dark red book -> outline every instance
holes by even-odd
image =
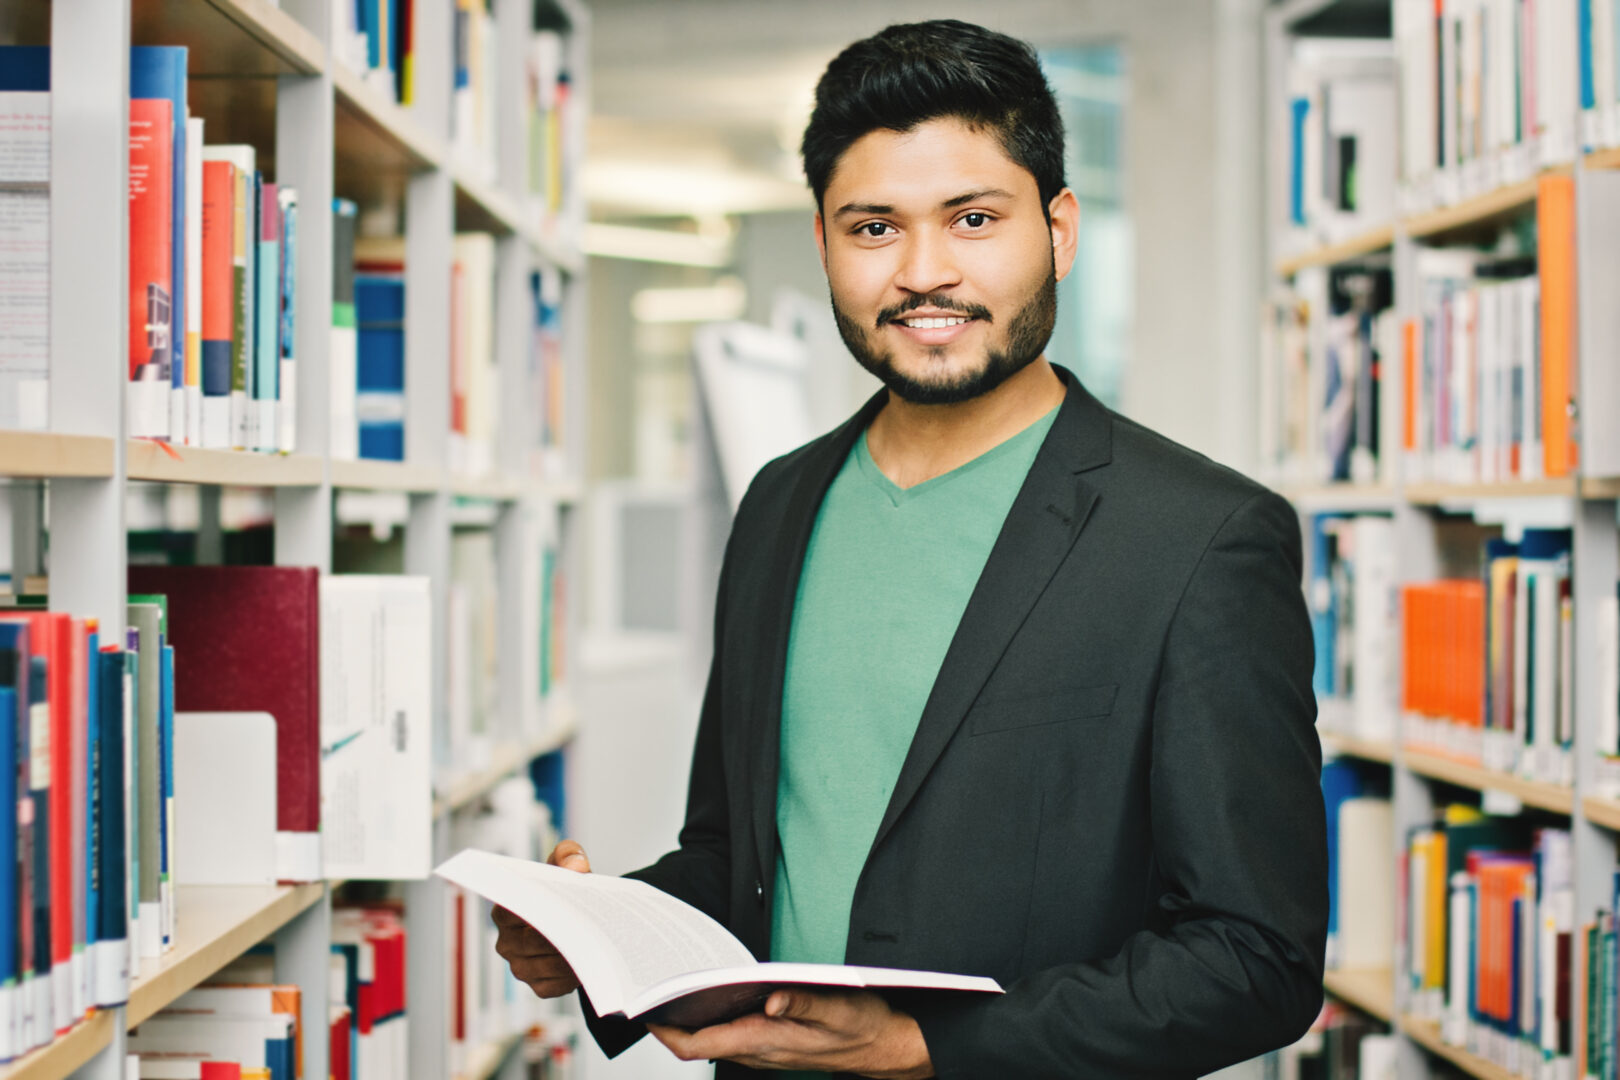
[[[278,876],[285,881],[318,880],[322,875],[319,839],[319,573],[313,568],[226,566],[180,567],[135,566],[129,569],[130,591],[168,597],[168,641],[174,648],[175,707],[179,711],[265,711],[277,721],[278,789]]]

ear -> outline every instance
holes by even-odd
[[[814,217],[814,234],[819,257],[825,275],[827,268],[827,254],[824,229],[824,222],[822,214],[818,209]]]
[[[1076,197],[1071,189],[1065,188],[1054,197],[1048,208],[1051,221],[1050,230],[1052,240],[1055,275],[1060,282],[1070,273],[1077,252],[1080,211]]]

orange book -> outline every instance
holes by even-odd
[[[1576,317],[1575,182],[1573,176],[1543,176],[1538,183],[1537,225],[1541,307],[1542,388],[1542,430],[1545,475],[1550,478],[1570,476],[1578,462],[1570,415],[1576,376]]]
[[[1404,712],[1418,712],[1421,696],[1417,686],[1418,671],[1415,659],[1417,636],[1416,626],[1418,601],[1417,597],[1418,587],[1409,585],[1401,588],[1401,606],[1400,613],[1402,666],[1401,671],[1401,707]]]
[[[1402,446],[1409,451],[1416,451],[1418,373],[1417,320],[1407,320],[1403,326],[1403,362],[1404,378],[1403,429]]]

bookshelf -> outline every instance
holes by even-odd
[[[1387,788],[1393,811],[1395,856],[1405,858],[1410,831],[1431,825],[1444,807],[1475,793],[1487,814],[1518,817],[1525,828],[1568,830],[1573,904],[1572,1046],[1583,1046],[1584,926],[1610,907],[1620,841],[1620,800],[1601,797],[1612,766],[1599,762],[1600,731],[1616,659],[1600,640],[1599,609],[1620,582],[1620,469],[1606,455],[1617,350],[1609,301],[1615,270],[1603,253],[1620,220],[1612,209],[1620,150],[1602,118],[1576,111],[1547,116],[1540,143],[1501,151],[1499,160],[1452,165],[1449,176],[1401,173],[1411,144],[1395,142],[1386,165],[1396,182],[1394,203],[1352,230],[1315,229],[1336,241],[1301,245],[1289,156],[1300,94],[1298,39],[1311,34],[1397,38],[1392,52],[1399,79],[1392,105],[1398,139],[1428,135],[1431,117],[1400,116],[1414,90],[1432,83],[1407,69],[1427,58],[1421,46],[1401,46],[1398,34],[1414,32],[1413,12],[1434,18],[1437,8],[1412,0],[1291,0],[1271,5],[1265,15],[1268,186],[1266,295],[1300,297],[1310,310],[1297,328],[1299,348],[1317,364],[1329,339],[1329,290],[1349,277],[1334,271],[1385,267],[1393,280],[1388,302],[1398,334],[1375,342],[1386,362],[1375,399],[1381,431],[1396,433],[1376,446],[1376,478],[1299,483],[1314,470],[1264,459],[1261,475],[1296,505],[1307,542],[1306,589],[1312,586],[1311,528],[1318,515],[1374,516],[1390,523],[1391,587],[1478,576],[1480,543],[1489,535],[1517,541],[1527,528],[1568,528],[1573,547],[1569,577],[1574,612],[1567,646],[1574,783],[1552,784],[1482,765],[1488,755],[1425,744],[1421,717],[1400,715],[1389,743],[1323,729],[1324,752],[1360,761],[1374,788]],[[1413,450],[1407,398],[1414,387],[1407,357],[1422,358],[1426,289],[1440,249],[1476,249],[1486,261],[1518,253],[1545,258],[1538,231],[1543,195],[1561,183],[1573,184],[1576,228],[1571,326],[1571,414],[1577,417],[1575,465],[1553,478],[1508,480]],[[1398,930],[1394,970],[1328,971],[1323,988],[1339,1001],[1389,1024],[1398,1041],[1397,1076],[1410,1080],[1461,1071],[1469,1076],[1505,1080],[1517,1075],[1443,1036],[1436,1012],[1412,990]],[[1262,400],[1280,401],[1275,360],[1261,359]],[[1561,95],[1580,79],[1576,64],[1550,76]],[[1395,671],[1402,672],[1399,612],[1390,625]],[[1314,411],[1322,409],[1325,388],[1320,380],[1305,384]],[[1469,12],[1497,9],[1489,0]]]
[[[489,767],[454,784],[434,804],[433,860],[449,857],[452,827],[534,759],[566,747],[581,723],[565,686],[540,700],[525,636],[537,598],[526,559],[544,544],[559,551],[560,575],[574,588],[583,497],[585,260],[576,246],[583,206],[571,175],[561,211],[546,217],[527,189],[523,62],[536,11],[562,33],[575,108],[588,110],[589,11],[581,0],[493,0],[495,169],[481,173],[456,154],[452,141],[453,2],[414,1],[415,100],[402,106],[344,62],[327,0],[112,0],[91,5],[0,0],[7,43],[52,45],[50,414],[45,432],[0,431],[0,477],[11,478],[13,533],[36,524],[44,534],[32,547],[48,552],[52,607],[117,627],[126,626],[127,500],[134,482],[196,486],[206,529],[226,486],[267,490],[274,509],[274,563],[332,570],[336,537],[333,503],[338,492],[383,492],[405,497],[404,570],[429,577],[438,624],[452,584],[453,501],[467,496],[490,504],[476,524],[491,535],[500,651]],[[126,438],[129,46],[186,45],[192,114],[205,120],[207,143],[251,142],[265,177],[298,189],[296,453],[264,454],[204,449]],[[254,887],[178,886],[175,946],[133,972],[127,1005],[93,1012],[52,1043],[0,1067],[0,1080],[122,1080],[128,1033],[257,944],[274,943],[275,979],[302,989],[303,1075],[328,1076],[327,1030],[334,891],[345,882]],[[397,212],[410,268],[404,336],[408,382],[405,461],[343,460],[331,453],[331,311],[334,196]],[[534,328],[529,275],[537,271],[560,280],[563,442],[541,467],[528,441],[533,401],[515,392],[499,401],[493,462],[485,476],[454,475],[446,465],[450,404],[450,265],[456,232],[485,232],[495,237],[493,356],[503,386],[526,381]],[[450,928],[445,887],[429,880],[401,883],[408,940],[409,1080],[451,1077]],[[522,1040],[510,1035],[470,1052],[460,1077],[483,1080],[500,1072]],[[432,713],[436,732],[449,723],[446,629],[435,625]]]

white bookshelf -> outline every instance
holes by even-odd
[[[15,479],[14,527],[40,521],[36,480],[47,484],[52,608],[124,626],[126,492],[131,481],[199,485],[206,514],[221,486],[263,487],[274,494],[276,563],[332,569],[336,491],[396,492],[406,498],[405,570],[429,576],[439,612],[449,588],[452,500],[461,495],[487,500],[496,556],[502,713],[490,767],[436,800],[435,861],[449,856],[449,820],[538,756],[566,746],[579,724],[565,690],[539,705],[543,738],[525,737],[525,624],[535,597],[523,586],[527,551],[547,535],[555,539],[567,574],[577,561],[584,439],[584,260],[569,240],[582,207],[576,184],[560,228],[530,214],[521,176],[525,150],[522,61],[533,11],[542,6],[567,26],[568,65],[581,115],[587,112],[590,15],[581,0],[494,0],[500,76],[497,119],[501,158],[494,179],[475,176],[451,158],[449,97],[453,62],[450,0],[415,0],[416,103],[403,108],[377,93],[333,56],[328,0],[103,0],[93,4],[0,0],[20,43],[52,44],[53,120],[51,178],[51,414],[44,432],[0,432],[0,478]],[[193,114],[206,118],[208,143],[253,142],[275,181],[299,189],[297,454],[263,455],[166,446],[124,438],[129,47],[133,44],[188,45]],[[0,1080],[123,1080],[126,1032],[256,944],[274,941],[277,979],[302,988],[303,1075],[327,1076],[328,976],[334,882],[260,888],[179,888],[177,948],[139,969],[126,1007],[97,1012],[46,1047],[0,1068]],[[402,462],[333,460],[329,452],[329,356],[333,196],[402,206],[407,248],[407,458]],[[536,480],[529,467],[524,396],[504,395],[494,473],[473,479],[446,471],[449,405],[449,288],[452,240],[456,231],[484,231],[497,237],[495,356],[503,384],[526,380],[532,320],[528,277],[535,268],[564,274],[563,307],[567,471]],[[411,1080],[451,1077],[445,889],[427,881],[406,884]],[[442,618],[435,629],[434,723],[441,732],[449,720]],[[464,1076],[483,1080],[510,1058],[517,1041],[509,1038],[476,1051]],[[37,544],[23,544],[22,559],[37,558]]]
[[[1479,791],[1496,807],[1521,806],[1568,820],[1575,858],[1576,931],[1609,903],[1620,829],[1620,802],[1596,795],[1599,664],[1596,601],[1613,593],[1620,568],[1620,532],[1615,524],[1620,477],[1580,473],[1567,479],[1493,484],[1439,484],[1404,478],[1399,461],[1381,463],[1386,474],[1379,485],[1332,484],[1282,489],[1305,518],[1324,511],[1388,514],[1396,527],[1398,582],[1429,581],[1441,576],[1435,527],[1440,514],[1469,514],[1481,521],[1571,526],[1574,538],[1573,579],[1575,618],[1575,781],[1572,787],[1537,783],[1463,762],[1402,741],[1375,743],[1323,730],[1322,743],[1327,752],[1389,765],[1395,814],[1395,851],[1401,852],[1409,829],[1431,821],[1443,798],[1435,783]],[[1536,211],[1537,181],[1535,177],[1485,191],[1449,205],[1399,217],[1345,242],[1269,260],[1267,288],[1282,285],[1302,270],[1388,257],[1394,271],[1396,308],[1402,323],[1417,314],[1415,255],[1419,247],[1478,239]],[[1516,1075],[1441,1038],[1438,1024],[1410,1015],[1406,979],[1393,970],[1328,973],[1323,983],[1328,994],[1390,1024],[1403,1040],[1398,1064],[1401,1080],[1434,1076],[1448,1066],[1477,1077],[1505,1080]],[[1363,20],[1377,4],[1326,0],[1287,0],[1273,5],[1264,18],[1268,61],[1266,107],[1270,113],[1287,94],[1285,67],[1291,34],[1338,9]],[[1592,254],[1610,238],[1592,238],[1583,224],[1578,241],[1580,400],[1593,364],[1615,364],[1613,350],[1590,348],[1593,317],[1606,301],[1587,292],[1611,283],[1612,269],[1595,265]],[[1580,208],[1613,183],[1620,152],[1612,149],[1579,154],[1569,163],[1549,163],[1540,174],[1573,175]],[[1575,942],[1574,987],[1584,986],[1583,942]],[[1389,424],[1401,415],[1403,385],[1396,379],[1392,414],[1380,419]],[[1574,1046],[1582,1046],[1584,1014],[1576,1007]],[[1268,250],[1278,251],[1280,238],[1274,228]],[[1267,126],[1274,143],[1281,130],[1273,122]]]

